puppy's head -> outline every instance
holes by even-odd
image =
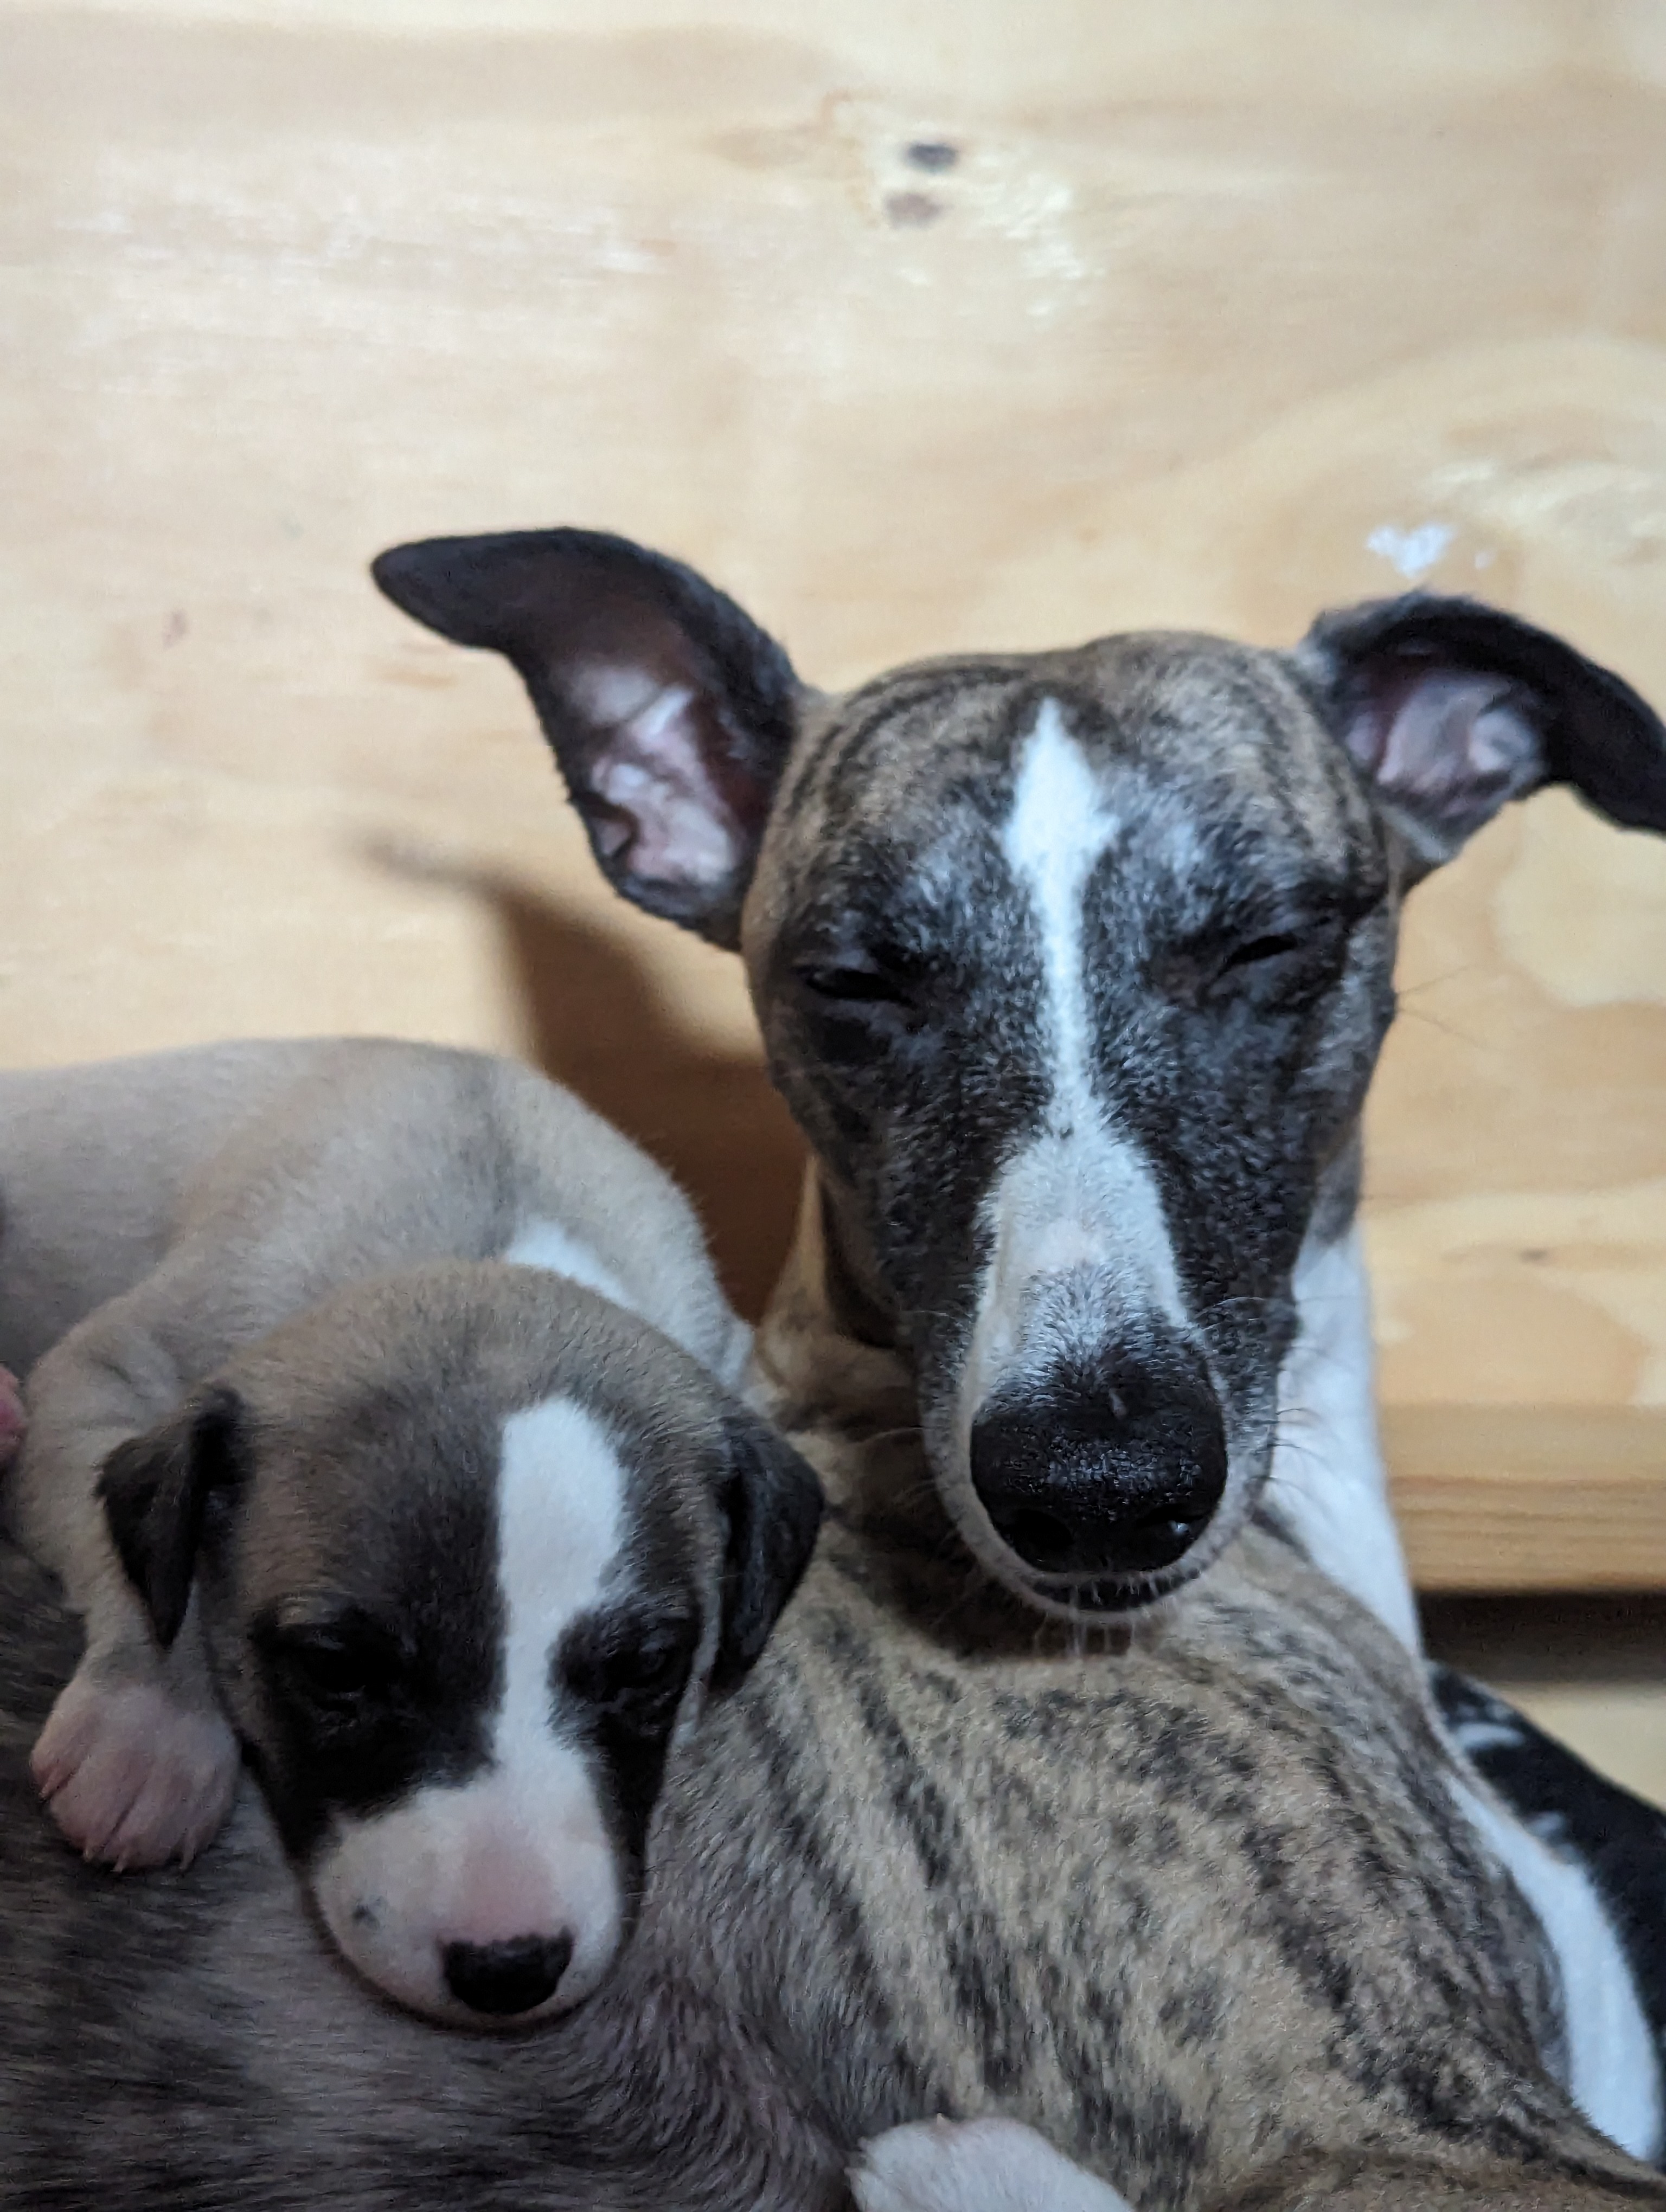
[[[616,539],[559,531],[414,544],[381,556],[376,580],[399,605],[448,636],[504,653],[524,677],[602,868],[624,896],[744,952],[774,1076],[818,1152],[834,1295],[853,1328],[910,1353],[937,1486],[971,1548],[995,1576],[1043,1608],[1074,1616],[1123,1611],[1169,1592],[1216,1558],[1249,1514],[1273,1461],[1281,1371],[1353,1202],[1359,1111],[1394,1004],[1392,975],[1400,897],[1510,799],[1564,781],[1620,824],[1666,829],[1666,731],[1634,691],[1550,635],[1474,602],[1418,595],[1324,617],[1291,653],[1175,633],[1110,636],[1072,651],[916,664],[834,699],[812,694],[743,611],[683,567]]]
[[[563,1279],[493,1263],[419,1269],[344,1292],[237,1356],[160,1429],[116,1450],[102,1477],[106,1511],[117,1547],[164,1643],[173,1640],[195,1589],[216,1676],[293,1856],[335,1942],[371,1982],[404,2004],[453,2025],[517,2027],[571,2007],[597,1987],[628,1936],[637,1904],[650,1816],[671,1750],[696,1724],[706,1694],[738,1682],[754,1662],[810,1555],[821,1507],[814,1474],[778,1436],[658,1334]]]

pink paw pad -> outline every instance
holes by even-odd
[[[0,1469],[3,1468],[15,1455],[23,1437],[27,1424],[21,1385],[9,1370],[0,1366]]]
[[[72,1678],[53,1708],[32,1753],[31,1772],[60,1831],[88,1861],[106,1863],[120,1871],[191,1862],[218,1830],[231,1807],[239,1767],[235,1737],[217,1712],[179,1705],[161,1683],[140,1680],[104,1681],[82,1671]]]

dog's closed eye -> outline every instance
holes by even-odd
[[[798,981],[812,996],[842,1006],[897,1004],[903,1000],[906,988],[899,979],[877,966],[868,965],[824,963],[807,961],[796,964],[793,972]]]
[[[1336,982],[1345,964],[1353,922],[1348,917],[1335,914],[1295,917],[1241,933],[1211,931],[1160,955],[1152,962],[1152,980],[1173,1003],[1189,1007],[1224,1006],[1245,998],[1270,1012],[1298,1010],[1313,1003]]]

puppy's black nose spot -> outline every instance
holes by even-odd
[[[573,1955],[573,1937],[568,1930],[553,1936],[526,1936],[485,1946],[456,1941],[444,1947],[442,1962],[446,1982],[453,1997],[473,2011],[493,2017],[508,2017],[529,2012],[547,2002],[555,1993]]]

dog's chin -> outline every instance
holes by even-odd
[[[1191,1586],[1219,1560],[1246,1522],[1249,1504],[1231,1480],[1226,1493],[1204,1528],[1180,1556],[1160,1569],[1139,1574],[1073,1577],[1041,1574],[1000,1537],[977,1499],[968,1478],[949,1486],[945,1502],[962,1540],[991,1579],[1043,1617],[1080,1628],[1111,1629],[1150,1612]]]
[[[605,1970],[570,1978],[555,1996],[519,2012],[489,2014],[463,2006],[452,1997],[427,1961],[343,1938],[331,1927],[337,1953],[354,1974],[380,1998],[431,2025],[468,2035],[489,2039],[528,2035],[550,2025],[586,2001],[605,1976]]]

